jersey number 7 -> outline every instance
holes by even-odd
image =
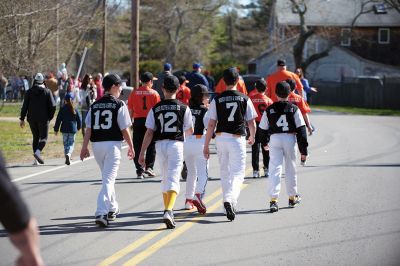
[[[228,109],[232,108],[230,112],[230,114],[228,118],[228,121],[234,121],[234,115],[238,107],[238,106],[237,102],[229,102],[231,103],[226,103],[226,108]]]

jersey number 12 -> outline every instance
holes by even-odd
[[[172,125],[177,121],[177,115],[174,113],[172,112],[168,112],[164,114],[162,113],[161,112],[157,118],[159,119],[161,127],[161,133],[166,132],[177,132],[177,127],[176,125]]]

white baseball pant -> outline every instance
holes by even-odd
[[[156,142],[156,148],[157,160],[159,164],[161,170],[162,178],[161,187],[162,185],[162,192],[166,192],[172,190],[179,194],[180,188],[179,182],[182,169],[183,165],[183,142],[174,140],[161,140]]]
[[[236,206],[240,192],[241,186],[243,183],[245,174],[246,158],[246,143],[245,136],[236,136],[231,134],[225,133],[220,133],[216,138],[217,153],[219,158],[221,182],[223,194],[223,202],[229,202]]]
[[[184,144],[184,160],[186,164],[187,168],[186,191],[185,195],[187,199],[193,199],[196,192],[197,193],[204,194],[206,185],[208,180],[208,160],[205,159],[203,153],[204,141],[204,137],[200,138],[192,135],[187,137]]]
[[[110,211],[116,211],[118,208],[118,203],[116,199],[115,186],[114,186],[118,171],[121,157],[121,141],[104,141],[102,142],[93,142],[92,145],[94,156],[98,165],[99,165],[102,175],[102,187],[99,193],[97,201],[97,209],[94,216],[102,215],[106,215]]]
[[[287,194],[290,196],[295,196],[297,193],[297,186],[296,163],[296,137],[294,134],[281,133],[277,134],[272,134],[270,138],[269,147],[270,154],[269,171],[269,196],[272,198],[278,198],[280,193],[281,185],[281,177],[283,165],[283,159],[285,159],[285,178]]]

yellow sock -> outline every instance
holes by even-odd
[[[278,202],[278,198],[271,198],[271,200],[269,201],[274,202]]]
[[[168,194],[166,193],[162,193],[163,197],[164,207],[164,209],[167,209],[168,203]]]
[[[173,210],[173,206],[174,207],[177,195],[177,192],[172,190],[171,190],[167,192],[168,198],[168,200],[166,210]]]

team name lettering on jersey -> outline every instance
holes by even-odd
[[[244,98],[240,96],[224,96],[226,97],[222,97],[218,99],[219,104],[220,103],[232,101],[239,101],[243,102],[244,100]]]
[[[94,103],[93,105],[93,109],[113,109],[117,108],[117,105],[113,103]]]
[[[197,109],[191,109],[192,115],[201,115],[202,111]]]
[[[162,111],[179,111],[181,110],[181,106],[177,105],[162,105],[157,107],[156,107],[154,111],[156,113]]]

